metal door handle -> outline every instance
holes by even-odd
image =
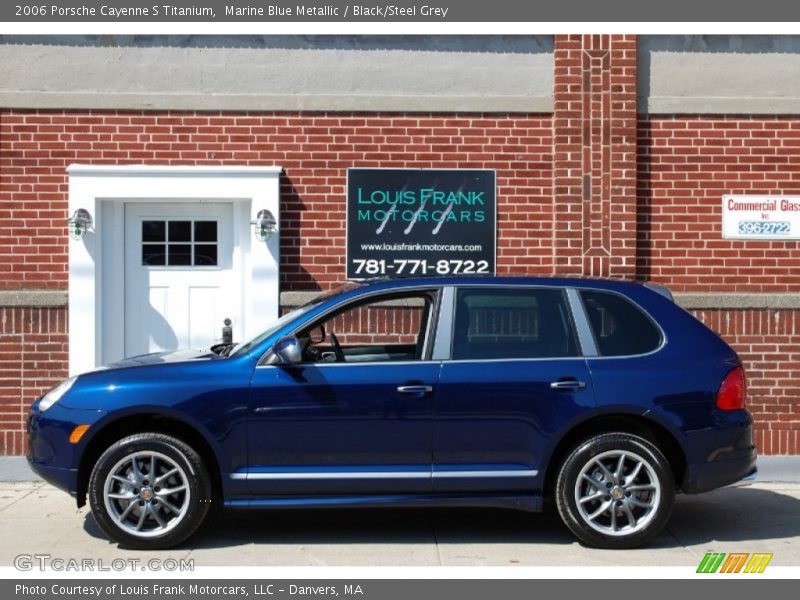
[[[432,386],[426,385],[402,385],[397,387],[397,392],[403,394],[422,394],[431,393],[433,389]]]
[[[550,383],[550,388],[558,390],[570,390],[583,389],[587,386],[585,382],[574,379],[565,379],[556,381]]]

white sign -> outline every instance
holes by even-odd
[[[725,195],[722,200],[723,228],[723,239],[749,239],[772,240],[800,239],[800,196],[761,196]]]

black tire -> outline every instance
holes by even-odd
[[[164,549],[176,546],[194,534],[205,521],[212,503],[212,486],[208,470],[197,452],[181,440],[161,433],[139,433],[120,440],[108,448],[101,456],[92,470],[88,488],[90,505],[95,522],[106,535],[125,547],[136,549]],[[156,469],[154,478],[150,474],[151,464]]]
[[[608,549],[624,549],[640,546],[648,542],[662,530],[669,519],[674,501],[675,485],[671,469],[662,452],[648,440],[631,434],[619,432],[594,435],[578,444],[562,463],[557,477],[555,497],[559,514],[566,525],[581,542],[589,546]],[[626,456],[622,460],[621,476],[617,478],[620,456]],[[629,480],[638,462],[642,462],[633,479]]]

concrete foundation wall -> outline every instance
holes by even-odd
[[[0,107],[210,110],[277,110],[550,112],[553,106],[553,42],[551,36],[0,36]]]
[[[745,114],[783,114],[800,113],[800,36],[742,36],[730,35],[710,36],[688,35],[638,36],[639,56],[638,87],[639,111],[645,113]]]
[[[0,36],[0,106],[26,108],[221,110],[272,110],[549,112],[553,110],[553,36],[149,36],[145,35],[21,36]],[[791,114],[800,112],[800,36],[670,35],[638,37],[638,105],[641,113],[748,114]]]

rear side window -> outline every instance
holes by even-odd
[[[653,351],[661,344],[661,333],[649,317],[636,306],[622,296],[610,293],[584,290],[580,292],[600,355],[605,356],[621,356],[643,354]]]
[[[454,334],[452,353],[453,359],[510,359],[572,357],[579,355],[569,311],[562,291],[553,289],[528,289],[464,288],[457,291]]]

